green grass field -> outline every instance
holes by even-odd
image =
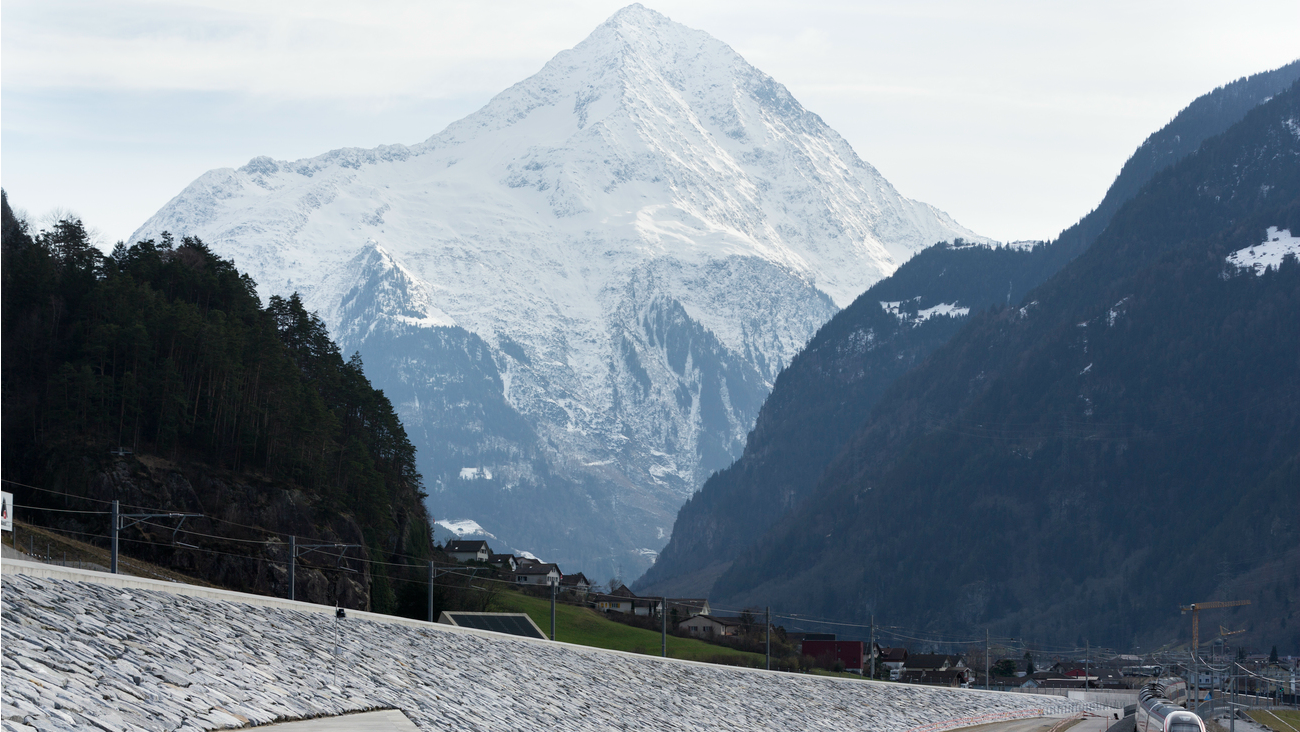
[[[1246,713],[1255,721],[1277,732],[1297,732],[1300,728],[1300,712],[1292,710],[1279,710],[1273,711],[1253,710]]]
[[[593,609],[557,603],[556,618],[557,641],[608,649],[633,652],[656,656],[661,655],[661,634],[609,620]],[[670,634],[667,639],[668,655],[673,658],[762,668],[765,664],[765,657],[759,654],[738,651],[692,639],[676,637]],[[503,591],[494,601],[492,610],[503,612],[526,612],[547,635],[550,630],[550,604],[548,599],[536,598],[515,591]]]

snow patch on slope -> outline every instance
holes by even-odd
[[[920,300],[919,296],[910,301],[880,301],[881,308],[886,312],[896,316],[902,322],[909,322],[914,327],[937,315],[956,317],[969,315],[969,308],[960,306],[956,303],[940,303],[929,308],[919,309],[913,312],[904,306],[911,301]]]
[[[483,537],[495,539],[495,535],[486,531],[482,526],[472,519],[460,519],[458,520],[439,520],[435,522],[436,526],[447,530],[459,538],[468,537]]]
[[[1289,229],[1279,229],[1275,227],[1269,227],[1264,241],[1260,244],[1238,250],[1227,257],[1228,263],[1240,269],[1251,269],[1258,275],[1262,275],[1267,269],[1280,267],[1282,260],[1289,254],[1300,258],[1300,237],[1293,237]]]

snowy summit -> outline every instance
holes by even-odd
[[[776,374],[823,322],[919,249],[941,240],[985,241],[930,205],[904,198],[823,121],[725,44],[638,4],[618,12],[585,39],[472,114],[418,145],[339,150],[297,162],[258,157],[241,168],[213,170],[200,177],[140,228],[133,238],[196,234],[255,278],[264,295],[301,292],[348,351],[361,350],[371,379],[392,398],[417,448],[435,515],[471,516],[486,528],[592,574],[638,571],[648,564],[644,547],[661,547],[677,508],[710,473],[735,459]],[[581,524],[582,531],[556,531],[556,523]],[[484,468],[465,478],[466,464]]]

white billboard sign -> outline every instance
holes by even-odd
[[[8,492],[0,492],[0,524],[0,530],[13,532],[13,494]]]

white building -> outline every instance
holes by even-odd
[[[542,563],[520,565],[515,571],[517,585],[558,585],[563,576],[556,564]]]
[[[491,557],[492,553],[486,541],[482,540],[452,540],[445,545],[444,551],[459,562],[474,561],[481,561],[486,562]]]

